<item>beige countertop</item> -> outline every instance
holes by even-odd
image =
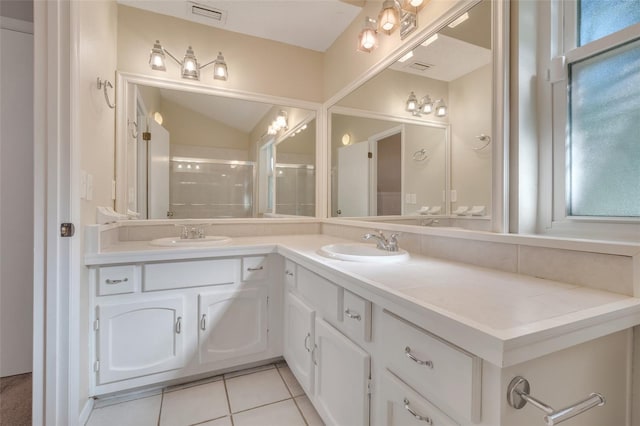
[[[118,243],[101,252],[85,255],[85,265],[90,266],[138,262],[150,262],[271,253],[278,253],[362,296],[468,351],[498,366],[508,366],[636,325],[640,324],[640,299],[579,286],[411,254],[409,261],[397,263],[363,263],[330,259],[317,253],[323,245],[351,241],[325,235],[296,235],[291,236],[249,237],[233,238],[230,243],[222,246],[195,248],[172,248],[154,247],[143,241]]]

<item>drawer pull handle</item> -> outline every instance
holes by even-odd
[[[258,267],[252,268],[253,267],[249,267],[248,266],[247,271],[253,272],[256,271],[260,271],[264,269],[263,265]]]
[[[430,425],[433,425],[433,422],[431,418],[417,414],[414,410],[410,408],[410,403],[408,399],[404,397],[404,408],[415,418],[420,421],[423,421]]]
[[[206,316],[204,313],[201,317],[200,325],[201,329],[201,330],[205,331],[206,329]]]
[[[308,342],[311,336],[310,333],[307,333],[306,337],[305,335],[304,346],[307,351],[307,352],[311,352],[311,350],[308,345]]]
[[[117,284],[125,282],[128,282],[128,278],[124,278],[122,279],[107,279],[106,278],[105,283],[110,285]]]
[[[349,318],[354,319],[360,321],[361,319],[361,318],[360,314],[356,313],[352,313],[348,308],[346,311],[345,309],[345,315]]]
[[[176,322],[175,329],[176,334],[180,334],[181,333],[181,329],[182,317],[178,317]]]
[[[290,270],[285,270],[285,274],[288,276],[292,277],[294,276],[293,272],[289,271]]]
[[[411,352],[411,349],[408,345],[405,349],[405,353],[407,357],[416,363],[420,365],[423,365],[432,369],[434,368],[433,362],[429,360],[425,361],[419,359],[414,356]]]

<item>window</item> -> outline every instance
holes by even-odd
[[[603,229],[613,230],[611,224],[622,225],[626,233],[632,228],[636,234],[635,240],[640,240],[640,106],[640,0],[560,0],[552,13],[557,31],[552,31],[552,57],[549,67],[549,78],[552,84],[553,174],[552,216],[547,228],[585,230],[600,228],[598,232],[601,236],[607,234]]]

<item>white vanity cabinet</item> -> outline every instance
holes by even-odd
[[[352,333],[361,339],[370,331],[370,309],[365,309],[368,302],[348,299],[354,303],[349,313],[353,318],[345,318],[341,315],[343,311],[345,290],[301,266],[287,262],[285,272],[284,358],[326,424],[362,426],[369,425],[370,383],[371,359],[370,354],[347,336]],[[342,321],[350,321],[356,325],[344,325]],[[338,328],[346,330],[345,335]]]
[[[268,341],[268,317],[267,313],[268,295],[268,287],[252,285],[241,289],[216,289],[198,294],[198,350],[200,363],[209,363],[262,352],[267,349]]]
[[[189,377],[197,377],[213,372],[281,356],[282,303],[281,286],[275,284],[272,262],[280,263],[274,256],[261,255],[162,262],[146,262],[95,267],[92,272],[93,367],[95,374],[92,380],[93,395],[99,395]]]
[[[184,326],[183,322],[185,301],[182,296],[125,303],[106,303],[97,305],[97,318],[95,322],[97,337],[97,359],[94,367],[100,383],[108,383],[180,368],[185,365],[184,334]]]

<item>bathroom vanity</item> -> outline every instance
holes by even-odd
[[[89,227],[87,234],[94,239],[84,261],[90,270],[91,342],[93,367],[91,395],[98,396],[172,382],[192,380],[283,356],[326,424],[347,425],[430,425],[543,426],[545,413],[528,404],[522,409],[511,408],[506,396],[521,397],[525,385],[510,389],[511,380],[521,376],[530,382],[529,394],[557,409],[585,399],[588,406],[601,402],[589,394],[599,392],[607,404],[589,410],[565,424],[587,426],[630,425],[631,395],[632,327],[640,323],[640,299],[548,280],[425,257],[411,253],[410,259],[399,263],[353,262],[331,259],[317,253],[321,247],[350,241],[323,234],[232,238],[226,245],[211,247],[162,248],[149,245],[148,241],[122,241],[100,247],[101,226]]]

